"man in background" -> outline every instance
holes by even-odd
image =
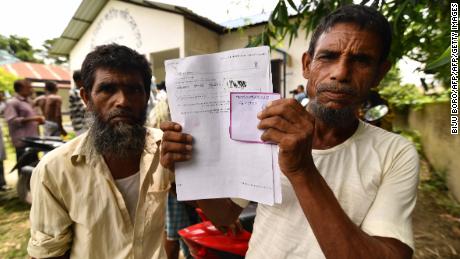
[[[36,97],[33,100],[32,104],[37,114],[42,115],[44,114],[45,103],[46,101],[46,90],[45,93],[36,93]]]
[[[29,137],[39,137],[38,125],[44,123],[44,117],[37,115],[29,99],[33,92],[30,82],[26,80],[16,80],[14,83],[15,96],[8,101],[5,108],[4,116],[9,128],[9,133],[16,151],[17,160],[21,157],[25,150],[25,144],[22,140],[22,138]]]
[[[67,134],[62,125],[62,115],[61,113],[62,99],[57,93],[58,89],[56,83],[50,81],[45,83],[46,98],[44,103],[43,114],[45,118],[45,122],[44,129],[45,129],[44,136],[54,136],[67,135]]]
[[[85,115],[86,108],[80,97],[80,90],[83,86],[82,76],[80,70],[76,70],[73,74],[73,79],[76,86],[70,90],[69,95],[69,107],[71,123],[76,135],[79,135],[86,131],[88,128],[86,124]]]
[[[301,101],[307,97],[305,91],[304,86],[302,85],[298,85],[296,92],[296,95],[295,93],[294,97],[299,103],[303,102]]]
[[[187,246],[181,238],[178,233],[179,230],[185,228],[198,222],[198,216],[192,207],[185,203],[177,200],[177,195],[175,191],[175,184],[172,184],[168,196],[166,207],[165,238],[165,248],[168,259],[178,259],[180,250],[182,251],[185,258],[192,258]],[[155,105],[149,114],[148,123],[155,128],[160,128],[161,123],[171,120],[165,84],[164,81],[156,86],[157,93],[155,101]]]
[[[6,151],[4,146],[3,137],[3,126],[0,122],[0,191],[4,191],[8,190],[8,187],[5,179],[4,172],[4,166],[3,162],[6,158]],[[3,92],[1,92],[0,95],[0,115],[3,115],[5,106]]]

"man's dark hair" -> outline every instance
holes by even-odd
[[[74,82],[77,82],[82,80],[82,78],[81,71],[79,70],[75,70],[73,73],[73,78]]]
[[[99,46],[87,55],[81,67],[81,73],[85,91],[90,94],[94,83],[96,70],[100,68],[111,69],[123,72],[136,72],[140,74],[143,79],[145,91],[147,94],[150,90],[152,72],[149,64],[145,57],[134,50],[122,45],[112,44]]]
[[[24,86],[30,82],[27,80],[21,79],[14,81],[14,90],[17,94],[18,93],[22,90],[23,86]]]
[[[45,90],[51,93],[53,93],[57,92],[58,88],[57,89],[57,85],[56,83],[51,81],[47,81],[45,84]]]
[[[322,19],[320,23],[316,28],[311,38],[308,52],[311,57],[313,57],[315,52],[316,44],[321,35],[326,32],[335,25],[339,23],[350,23],[358,25],[360,29],[364,29],[372,32],[382,40],[382,50],[380,60],[381,62],[387,59],[391,47],[392,35],[391,26],[386,18],[374,8],[362,5],[346,5],[336,10]]]

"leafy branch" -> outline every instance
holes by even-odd
[[[362,0],[359,4],[371,6],[377,9],[388,19],[393,30],[393,44],[390,54],[390,61],[395,63],[405,56],[425,64],[437,59],[449,45],[448,38],[450,34],[450,2],[445,0],[436,1],[424,0]],[[277,47],[286,41],[290,45],[294,39],[298,37],[298,31],[305,30],[307,37],[320,22],[321,18],[343,5],[352,4],[353,0],[301,0],[298,5],[292,0],[279,0],[262,32],[250,41],[248,46],[267,45],[273,47]],[[446,85],[450,80],[448,66],[439,66],[427,72],[432,73]]]

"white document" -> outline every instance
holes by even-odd
[[[260,136],[263,134],[263,130],[258,129],[257,126],[260,121],[257,117],[257,114],[263,110],[269,101],[280,99],[280,95],[276,93],[260,93],[238,92],[231,92],[230,95],[230,139],[251,143],[263,143]]]
[[[271,204],[280,199],[277,195],[279,187],[273,185],[280,180],[274,179],[273,156],[272,145],[245,143],[231,140],[229,135],[230,117],[230,92],[272,92],[272,85],[270,73],[270,56],[268,47],[242,49],[207,55],[196,56],[165,61],[166,73],[166,85],[172,120],[181,124],[185,133],[191,134],[194,138],[193,160],[176,164],[176,181],[178,200],[188,200],[229,197],[241,198],[267,204]]]

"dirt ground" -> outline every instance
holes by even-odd
[[[421,259],[430,258],[441,258],[445,259],[454,258],[460,258],[460,205],[451,198],[441,178],[430,172],[429,167],[425,161],[421,162],[421,183],[419,188],[417,205],[415,210],[413,219],[416,250],[413,258]],[[14,189],[7,192],[0,192],[0,258],[4,259],[17,258],[27,258],[26,248],[29,235],[28,230],[29,226],[28,219],[30,207],[17,199]]]

